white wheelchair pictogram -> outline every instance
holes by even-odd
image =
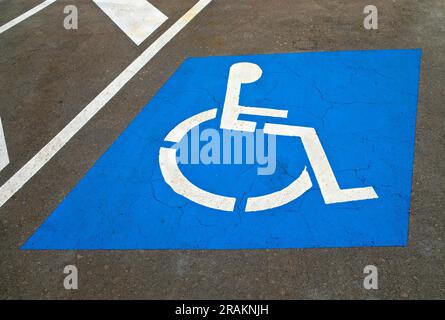
[[[366,187],[344,189],[340,188],[322,145],[314,128],[290,125],[266,123],[263,130],[265,134],[281,136],[299,137],[302,142],[321,192],[325,204],[331,204],[379,198],[372,186]],[[257,64],[243,62],[232,65],[230,69],[225,100],[220,125],[220,129],[254,132],[256,128],[257,122],[237,120],[240,114],[280,118],[287,118],[288,110],[251,107],[239,105],[239,98],[242,84],[254,83],[262,77],[262,70]],[[234,211],[236,198],[224,196],[206,191],[196,186],[183,175],[179,168],[176,157],[176,147],[166,148],[161,146],[159,154],[159,164],[165,182],[178,194],[196,203],[213,209],[225,211]],[[245,208],[246,212],[262,211],[282,206],[298,198],[313,186],[306,166],[297,179],[283,189],[266,195],[248,198]],[[216,118],[218,109],[214,108],[195,115],[183,121],[167,134],[165,141],[179,143],[187,134],[191,130],[202,123]]]

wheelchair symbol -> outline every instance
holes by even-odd
[[[344,189],[340,188],[322,145],[314,128],[290,125],[266,123],[263,130],[265,134],[282,136],[299,137],[302,142],[321,192],[325,204],[330,204],[379,198],[372,186],[367,187]],[[242,84],[248,84],[258,81],[262,75],[262,69],[256,64],[243,62],[232,65],[230,69],[225,100],[223,108],[220,126],[221,129],[254,132],[256,128],[257,122],[237,120],[240,114],[280,118],[287,118],[288,110],[239,106],[239,98]],[[159,153],[159,163],[164,180],[175,192],[196,203],[213,209],[225,211],[234,211],[236,198],[224,196],[208,192],[196,186],[183,175],[177,164],[175,147],[167,148],[161,147]],[[306,166],[297,179],[282,190],[265,195],[248,198],[245,208],[246,213],[271,209],[285,205],[301,196],[313,186]],[[179,143],[188,132],[202,123],[216,118],[218,109],[214,108],[195,115],[183,121],[167,134],[165,141]]]

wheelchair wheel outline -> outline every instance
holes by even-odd
[[[196,203],[213,209],[232,212],[235,208],[237,198],[224,196],[206,191],[196,186],[185,177],[180,170],[176,158],[177,149],[174,147],[167,148],[161,147],[159,153],[159,163],[162,175],[166,183],[178,194]],[[261,196],[253,197],[248,198],[245,209],[246,212],[262,211],[282,206],[294,200],[299,197],[312,187],[312,183],[306,167],[305,167],[299,177],[282,190]],[[214,108],[200,113],[189,118],[183,121],[170,131],[164,140],[165,142],[179,143],[190,130],[203,123],[212,120],[216,118],[218,109]],[[274,130],[269,128],[268,133],[273,134]]]
[[[374,199],[379,197],[372,186],[344,189],[340,187],[315,128],[281,124],[267,123],[264,126],[264,133],[279,136],[299,137],[302,142],[325,203],[329,204]],[[230,68],[225,99],[223,108],[220,129],[254,132],[257,122],[239,120],[238,115],[244,114],[267,117],[282,118],[288,118],[288,109],[273,109],[239,105],[239,97],[242,85],[253,83],[259,80],[263,73],[261,67],[256,64],[247,62],[234,63]],[[180,172],[176,159],[176,148],[160,148],[159,155],[159,162],[162,174],[167,184],[177,193],[197,203],[210,208],[226,211],[234,211],[236,198],[223,196],[205,191],[192,183]],[[299,197],[312,187],[312,182],[305,166],[299,177],[293,182],[282,190],[262,196],[248,198],[245,209],[246,212],[260,211],[279,207],[288,203]],[[183,121],[170,131],[164,141],[179,143],[186,134],[195,127],[202,123],[216,118],[219,109],[215,108],[197,114]]]

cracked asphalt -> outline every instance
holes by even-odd
[[[444,106],[445,58],[445,2],[441,0],[417,1],[413,0],[373,1],[379,11],[379,30],[365,30],[363,26],[363,8],[370,1],[214,0],[147,65],[18,192],[0,210],[0,298],[5,299],[292,299],[392,299],[445,298],[445,199],[445,110]],[[152,251],[148,250],[116,251],[28,251],[18,249],[50,214],[129,124],[187,57],[263,53],[378,49],[421,48],[422,53],[408,247],[320,249],[185,251]],[[69,122],[132,61],[197,1],[191,0],[172,1],[150,0],[170,18],[140,46],[136,46],[89,0],[59,0],[41,12],[0,35],[0,112],[11,162],[0,174],[0,184],[4,183]],[[0,0],[0,26],[41,2],[37,0]],[[79,290],[69,292],[63,288],[63,268],[71,263],[79,268]],[[371,263],[379,269],[379,290],[363,290],[363,268]],[[75,3],[79,10],[79,30],[64,30],[64,6]]]

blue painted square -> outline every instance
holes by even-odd
[[[377,50],[369,51],[303,53],[193,58],[187,59],[132,123],[25,244],[22,249],[225,249],[375,246],[403,246],[407,243],[420,59],[421,50]],[[255,63],[263,69],[263,75],[257,82],[241,86],[240,101],[242,105],[289,110],[288,119],[262,118],[241,115],[242,120],[256,120],[261,128],[265,121],[270,122],[315,128],[341,188],[350,188],[372,186],[378,195],[378,199],[329,204],[325,203],[300,139],[277,136],[276,172],[272,175],[258,176],[255,165],[179,165],[186,178],[206,191],[238,198],[234,212],[214,210],[195,203],[175,193],[164,180],[159,167],[159,148],[170,146],[163,140],[172,129],[185,119],[212,108],[218,108],[218,117],[206,123],[204,127],[218,127],[225,96],[230,66],[239,62]],[[306,165],[314,186],[299,198],[278,208],[255,212],[244,212],[245,199],[282,189],[293,181]]]

